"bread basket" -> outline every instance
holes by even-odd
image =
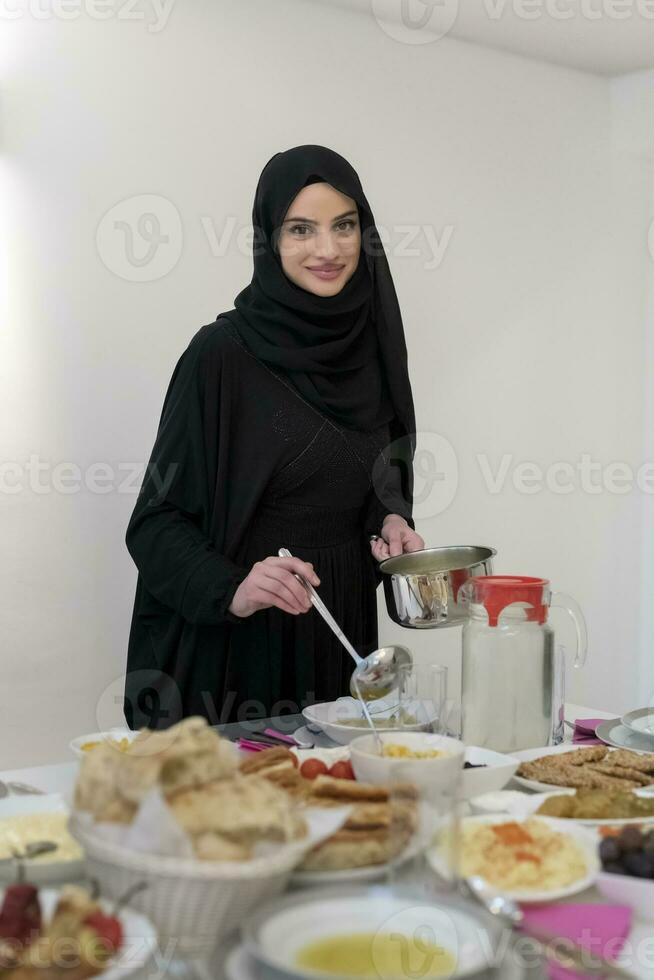
[[[265,900],[283,891],[294,867],[301,858],[296,851],[283,851],[241,863],[204,861],[143,854],[105,840],[83,827],[74,813],[69,820],[70,831],[86,850],[87,876],[97,880],[103,894],[116,899],[137,883],[144,882],[148,887],[130,899],[130,905],[151,919],[159,934],[160,947],[165,955],[209,959],[219,941],[239,926],[252,909]]]

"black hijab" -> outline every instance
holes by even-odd
[[[408,436],[410,456],[414,446],[415,420],[402,321],[394,285],[372,212],[355,169],[338,153],[319,145],[302,145],[274,155],[263,170],[258,183],[253,210],[254,242],[254,271],[251,283],[236,297],[234,323],[251,352],[262,361],[285,373],[303,397],[321,412],[348,428],[370,430],[394,419],[395,435]],[[304,186],[322,180],[357,202],[363,242],[357,270],[339,293],[331,297],[318,296],[299,287],[285,275],[275,243],[290,204]]]

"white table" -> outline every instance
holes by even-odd
[[[28,784],[46,793],[61,793],[66,799],[71,799],[79,763],[75,760],[50,765],[36,766],[0,772],[0,780],[7,782],[20,782]],[[632,949],[641,951],[640,958],[646,957],[648,968],[640,968],[637,976],[643,980],[654,980],[654,925],[635,919],[629,940]],[[566,704],[565,718],[572,721],[578,718],[613,718],[616,714],[574,704]],[[603,902],[602,898],[594,888],[570,898],[570,902]],[[635,970],[634,965],[625,961],[624,965]],[[567,728],[566,738],[570,739],[571,731]]]

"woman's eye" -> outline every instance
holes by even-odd
[[[303,224],[297,224],[290,227],[290,231],[292,234],[296,234],[300,236],[304,236],[310,232],[310,226]]]
[[[352,231],[356,226],[356,222],[352,219],[344,219],[343,221],[339,222],[337,226],[336,226],[339,231]]]

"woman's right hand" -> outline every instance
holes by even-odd
[[[228,610],[234,615],[244,619],[259,610],[275,606],[286,612],[296,615],[307,612],[311,607],[311,602],[306,589],[294,575],[300,574],[316,587],[321,583],[311,564],[294,557],[284,558],[269,556],[262,561],[256,562],[244,580],[239,584]]]

